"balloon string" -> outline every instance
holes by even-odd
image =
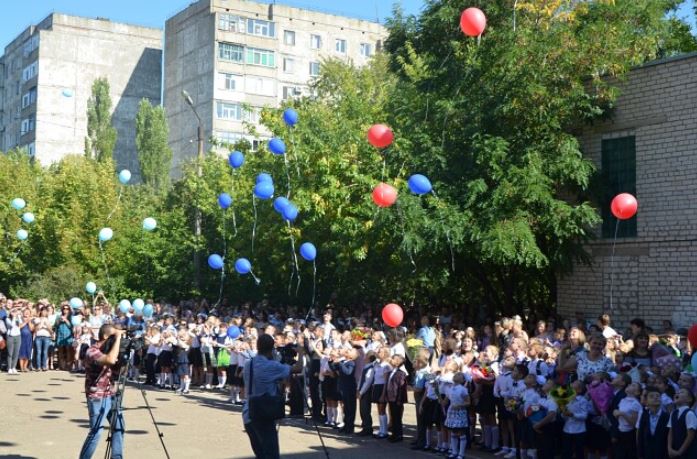
[[[400,220],[400,225],[402,233],[403,239],[403,243],[405,243],[405,250],[413,267],[412,273],[415,273],[417,270],[417,266],[413,257],[411,249],[407,245],[404,241],[406,240],[405,221],[403,213],[401,206],[397,203],[397,207]]]
[[[261,280],[254,274],[252,270],[250,270],[250,273],[254,279],[254,280],[257,286],[258,285],[261,283]]]
[[[291,152],[293,155],[293,160],[295,163],[297,177],[300,178],[300,171],[298,158],[295,152],[295,148],[292,132],[293,134],[293,129],[290,125],[289,128],[289,137],[291,148]]]
[[[298,292],[301,280],[301,279],[296,251],[295,246],[294,236],[292,232],[292,227],[290,221],[287,221],[289,232],[291,244],[292,258],[291,257],[292,266],[292,270],[290,279],[289,283],[288,294],[290,295],[293,276],[297,275],[298,282],[296,288],[296,296]]]
[[[252,254],[254,254],[254,247],[256,231],[257,223],[257,214],[256,199],[254,194],[253,197],[253,202],[254,218],[252,232],[252,244],[251,251],[252,249]]]
[[[448,243],[449,247],[450,254],[451,260],[451,267],[453,272],[455,271],[455,267],[454,250],[452,242],[450,235],[450,230],[448,229],[445,233],[446,239]],[[437,205],[439,216],[443,221],[444,219],[443,210]],[[430,191],[439,204],[440,201],[434,189]]]
[[[233,204],[232,209],[232,215],[233,225],[234,231],[233,236],[237,236],[238,230],[237,232],[236,218],[236,214],[235,209]]]
[[[287,191],[286,198],[290,200],[291,192],[291,184],[289,168],[288,159],[286,153],[282,156],[284,157],[285,169],[287,180]]]
[[[384,182],[385,178],[386,166],[386,155],[383,155],[383,160],[382,171],[381,182]]]
[[[121,186],[119,190],[119,195],[118,193],[117,201],[114,207],[107,217],[106,222],[108,222],[113,215],[117,209],[121,199],[123,188],[123,186]]]
[[[221,303],[224,285],[225,273],[225,263],[227,252],[226,228],[225,213],[225,209],[221,208],[222,218],[222,225],[223,247],[223,265],[221,270],[220,281],[219,294],[217,302],[215,303],[214,308],[216,307]]]
[[[612,248],[611,255],[611,271],[610,276],[611,280],[610,291],[610,311],[613,312],[613,303],[614,281],[614,261],[615,249],[618,232],[619,224],[621,220],[617,219]]]
[[[112,285],[109,271],[108,266],[106,262],[106,258],[101,240],[98,241],[102,260],[105,271],[107,278],[107,284],[109,288],[113,290],[113,286]]]
[[[233,181],[232,179],[231,193],[233,198],[232,213],[233,223],[233,227],[234,231],[233,236],[237,236],[237,232],[236,215],[234,203],[235,195],[235,182],[236,170],[234,169],[233,168],[232,175]]]
[[[315,301],[316,285],[316,273],[317,271],[316,266],[316,262],[317,261],[313,260],[313,280],[312,297],[311,308],[314,308]]]

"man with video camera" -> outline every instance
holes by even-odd
[[[111,441],[112,459],[123,459],[123,446],[124,424],[122,413],[115,399],[116,393],[116,382],[119,372],[119,353],[123,331],[110,324],[105,324],[100,327],[98,335],[98,341],[87,350],[85,358],[85,388],[90,426],[90,431],[83,445],[79,459],[90,459],[96,450],[101,434],[102,425],[105,420],[115,424]]]

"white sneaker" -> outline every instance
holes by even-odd
[[[505,449],[502,449],[493,455],[497,456],[501,456],[509,453],[511,451],[507,448],[503,448]]]
[[[206,384],[205,387],[205,389],[209,390],[211,389],[211,385],[210,384]]]
[[[504,456],[503,455],[504,459],[511,459],[516,457],[516,452],[515,450],[511,450],[509,453]]]

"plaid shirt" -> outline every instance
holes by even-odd
[[[97,343],[89,348],[86,352],[84,363],[86,371],[85,386],[85,390],[87,397],[92,399],[97,398],[103,398],[113,396],[115,393],[112,383],[112,379],[113,367],[100,365],[97,361],[105,354],[98,348],[104,343]]]

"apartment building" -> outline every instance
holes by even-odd
[[[185,89],[191,96],[206,138],[206,150],[211,149],[210,137],[229,144],[246,137],[254,146],[270,134],[258,126],[260,108],[277,106],[287,99],[308,94],[310,82],[319,75],[322,59],[334,58],[360,65],[367,63],[373,54],[378,51],[387,35],[386,29],[378,23],[276,4],[239,0],[199,0],[167,21],[165,27],[164,101],[170,129],[170,145],[173,150],[173,175],[178,175],[181,163],[196,154],[197,119],[181,94]],[[257,135],[249,135],[249,127],[254,125]]]
[[[6,151],[17,147],[25,149],[42,164],[50,164],[69,154],[83,154],[87,125],[87,102],[91,95],[91,87],[96,78],[105,77],[109,80],[113,112],[112,119],[118,135],[114,156],[119,166],[138,171],[135,147],[135,118],[140,100],[147,97],[154,103],[160,104],[162,61],[162,30],[111,22],[105,19],[91,19],[54,13],[20,33],[4,50],[4,54],[0,59],[0,151]]]

